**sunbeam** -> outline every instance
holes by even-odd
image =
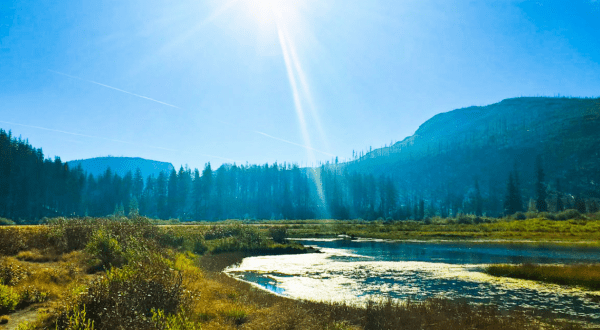
[[[291,54],[292,48],[287,37],[287,32],[283,24],[283,19],[280,12],[274,12],[275,19],[279,41],[282,52],[290,86],[294,102],[294,106],[298,120],[304,143],[307,147],[307,154],[310,162],[316,162],[316,158],[313,151],[311,140],[306,121],[304,109],[302,105],[301,94],[298,86],[297,75],[302,76],[304,75],[297,56]],[[320,171],[313,168],[311,172],[317,191],[319,198],[327,213],[329,209],[324,194]],[[306,95],[308,91],[308,86],[305,79],[302,78],[300,83],[305,85],[304,91]],[[305,98],[310,100],[307,94]]]

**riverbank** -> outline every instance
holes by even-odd
[[[504,277],[508,277],[552,283],[561,285],[580,286],[592,290],[600,290],[600,264],[553,265],[541,265],[526,263],[528,264],[510,265],[491,265],[485,268],[485,272],[491,275]]]
[[[374,221],[370,222],[358,221],[338,221],[334,220],[321,223],[293,223],[279,222],[279,225],[286,227],[289,237],[297,238],[334,238],[340,235],[346,235],[354,237],[395,240],[448,240],[455,241],[468,240],[472,242],[483,241],[542,243],[549,243],[567,245],[572,244],[592,246],[600,246],[600,220],[590,219],[574,219],[562,221],[548,219],[540,217],[522,220],[509,219],[489,219],[482,223],[460,223],[453,219],[433,219],[428,222],[418,221]]]

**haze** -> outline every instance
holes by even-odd
[[[63,161],[109,155],[140,157],[200,168],[209,161],[215,168],[223,163],[294,163],[311,166],[334,158],[347,159],[355,151],[383,146],[413,134],[419,125],[437,113],[472,105],[485,105],[515,96],[598,96],[600,88],[599,1],[324,1],[244,0],[222,1],[121,1],[65,2],[8,0],[0,4],[0,127],[28,139],[48,157],[60,156]]]

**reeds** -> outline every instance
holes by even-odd
[[[600,290],[600,264],[553,265],[542,265],[527,263],[518,265],[494,265],[486,267],[486,272],[491,275],[539,281],[563,285],[582,286],[594,290]]]

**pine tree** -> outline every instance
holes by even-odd
[[[178,179],[177,172],[174,168],[170,174],[168,182],[167,199],[167,210],[169,218],[178,218],[177,210],[178,198]]]
[[[538,212],[547,212],[548,209],[546,199],[547,198],[546,189],[544,182],[544,174],[542,166],[541,158],[539,155],[536,159],[536,174],[537,178],[536,185],[537,198],[536,203],[536,207]]]
[[[557,193],[556,210],[558,212],[560,212],[564,210],[564,205],[563,203],[561,190],[560,186],[560,182],[557,178],[556,181],[556,195]]]
[[[164,219],[168,219],[169,215],[167,207],[167,179],[165,174],[161,171],[156,181],[156,192],[155,196],[156,198],[156,202],[157,214],[159,218]]]
[[[515,177],[516,171],[510,173],[507,185],[507,192],[504,205],[505,215],[510,215],[523,210],[522,200],[519,192],[518,181]]]
[[[483,205],[482,199],[481,192],[478,180],[476,178],[475,183],[475,215],[478,216],[482,216],[482,203]]]

